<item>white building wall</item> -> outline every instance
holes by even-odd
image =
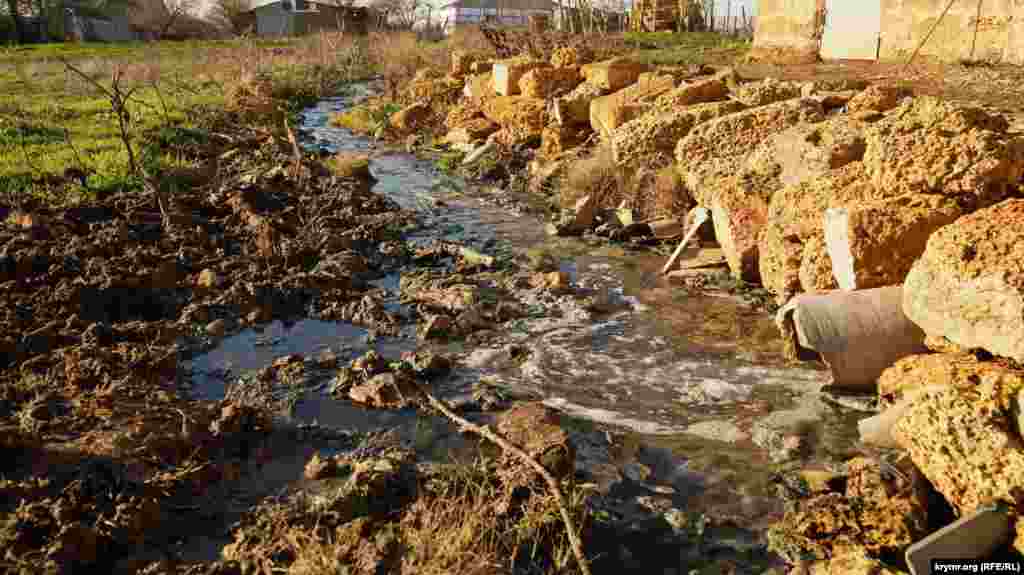
[[[444,22],[447,16],[448,25],[446,31],[450,32],[456,25],[467,25],[480,24],[486,17],[497,18],[497,10],[493,8],[480,9],[476,8],[452,7],[437,11],[439,24]],[[533,10],[502,7],[500,24],[507,26],[526,26],[528,22],[528,16],[533,13],[555,16],[548,10]]]

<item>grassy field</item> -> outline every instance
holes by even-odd
[[[4,49],[0,61],[0,194],[29,194],[46,198],[59,190],[63,200],[80,193],[117,190],[136,185],[128,167],[128,155],[109,97],[99,86],[109,90],[116,79],[121,90],[130,95],[126,106],[129,112],[128,134],[136,154],[152,172],[188,163],[188,159],[175,156],[173,143],[202,136],[193,129],[203,113],[223,108],[257,78],[268,75],[273,79],[268,85],[292,111],[358,75],[365,75],[370,69],[366,61],[365,40],[338,37],[316,36],[286,41],[172,42],[141,44],[53,44]],[[71,168],[87,175],[83,182],[66,177]]]
[[[394,34],[386,38],[321,35],[285,40],[250,39],[229,41],[104,44],[44,44],[0,49],[0,197],[26,196],[60,202],[98,193],[138,189],[139,183],[129,168],[128,154],[108,95],[99,86],[109,90],[115,80],[123,91],[131,93],[126,106],[129,112],[128,138],[142,164],[152,173],[190,165],[191,159],[180,153],[181,145],[203,139],[197,123],[209,112],[230,108],[235,99],[261,89],[273,91],[272,100],[292,112],[325,94],[337,91],[346,81],[378,72],[400,83],[423,66],[444,67],[448,49],[472,41],[457,34],[442,43],[419,43],[412,34]],[[729,63],[748,49],[750,43],[712,33],[663,33],[625,34],[626,43],[634,45],[640,58],[654,64]]]
[[[705,64],[730,64],[750,50],[751,43],[749,39],[727,36],[713,32],[700,32],[676,33],[666,32],[625,33],[626,42],[637,46],[639,58],[648,63],[658,65]]]

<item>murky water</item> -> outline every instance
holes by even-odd
[[[511,322],[496,341],[477,347],[447,346],[460,360],[460,366],[439,393],[456,396],[481,379],[538,397],[571,417],[616,430],[632,448],[618,451],[617,460],[594,465],[614,475],[639,462],[648,472],[641,483],[651,487],[662,486],[672,504],[734,516],[745,525],[761,526],[782,508],[769,486],[771,446],[796,433],[806,441],[800,456],[807,463],[843,452],[852,446],[850,416],[816,397],[816,390],[827,380],[825,372],[812,366],[786,365],[772,319],[735,297],[688,296],[656,275],[664,258],[605,246],[596,249],[579,240],[545,237],[541,220],[487,201],[487,192],[466,191],[461,183],[438,173],[429,163],[407,154],[375,149],[372,141],[326,125],[330,115],[351,104],[350,97],[326,100],[304,114],[302,132],[306,146],[330,151],[361,150],[371,154],[371,170],[378,181],[374,190],[419,213],[423,224],[409,239],[426,242],[442,237],[467,244],[488,254],[541,246],[562,257],[562,268],[572,272],[578,292],[590,296],[590,305],[577,297],[527,291],[523,297],[560,312],[546,317]],[[195,390],[208,398],[223,394],[225,381],[293,352],[311,356],[328,349],[344,361],[371,349],[392,357],[418,346],[414,336],[368,340],[366,330],[347,324],[305,320],[289,326],[275,323],[261,331],[248,330],[222,341],[216,349],[190,362]],[[315,391],[306,393],[290,415],[296,419],[346,429],[364,430],[396,425],[419,426],[413,413],[365,410]],[[377,282],[380,286],[397,292],[397,273]],[[524,348],[529,352],[525,360],[516,350]]]

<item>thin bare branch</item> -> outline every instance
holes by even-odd
[[[512,454],[535,470],[544,480],[555,499],[576,561],[584,575],[591,575],[589,563],[585,556],[582,543],[574,520],[569,512],[567,503],[558,481],[542,464],[519,447],[505,439],[485,426],[475,424],[456,414],[442,402],[430,393],[424,386],[419,385],[421,391],[431,406],[457,425],[461,431],[474,433],[494,443],[507,452]]]

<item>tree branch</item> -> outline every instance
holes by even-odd
[[[126,103],[137,88],[131,88],[126,92],[121,89],[121,74],[119,68],[115,68],[112,74],[111,85],[109,89],[74,66],[66,58],[58,57],[67,69],[79,76],[95,87],[108,98],[113,112],[117,116],[120,137],[128,155],[129,167],[132,174],[141,178],[145,192],[153,194],[162,217],[162,222],[165,229],[169,229],[172,224],[163,195],[143,166],[137,162],[129,131],[131,119]]]
[[[544,480],[549,490],[555,497],[564,527],[577,563],[584,575],[591,575],[590,567],[584,553],[582,544],[574,521],[568,510],[568,506],[559,484],[552,474],[539,462],[522,449],[492,431],[488,427],[475,424],[456,414],[428,391],[423,385],[419,385],[421,391],[431,406],[457,425],[463,433],[467,431],[478,435],[494,443],[507,452],[512,454],[535,470]]]

